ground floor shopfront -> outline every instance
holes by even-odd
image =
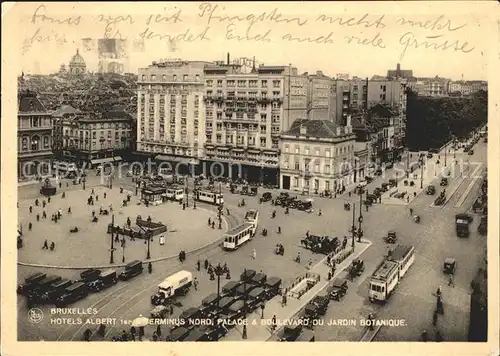
[[[41,155],[30,157],[18,157],[17,171],[18,181],[24,181],[31,180],[50,175],[51,170],[51,166],[52,154],[45,155]]]
[[[318,175],[310,176],[306,176],[302,173],[297,171],[282,170],[280,173],[280,189],[302,192],[308,194],[316,194],[327,191],[336,192],[341,190],[354,182],[354,173],[346,174],[342,177],[338,176]]]
[[[75,163],[78,167],[83,168],[83,167],[92,169],[103,163],[111,163],[116,164],[125,161],[129,162],[133,159],[131,151],[125,149],[113,150],[87,151],[83,150],[65,149],[54,153],[54,159],[57,160]]]
[[[268,184],[277,185],[279,180],[279,169],[276,167],[270,167],[250,165],[237,162],[229,162],[205,160],[202,163],[202,171],[204,176],[217,178],[218,177],[237,179],[242,179],[250,183]]]

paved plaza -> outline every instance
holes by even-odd
[[[59,191],[43,209],[42,202],[48,198],[39,198],[40,204],[36,207],[33,198],[19,201],[19,222],[22,227],[24,247],[18,250],[19,262],[34,264],[70,267],[104,266],[109,264],[110,234],[107,234],[107,226],[112,220],[111,214],[114,214],[115,225],[125,226],[128,216],[134,226],[137,215],[141,215],[144,220],[151,216],[152,221],[166,224],[165,245],[160,245],[158,236],[154,236],[150,248],[152,259],[176,256],[180,250],[191,251],[222,238],[222,230],[209,228],[207,224],[208,219],[216,217],[214,213],[200,206],[195,210],[191,206],[184,210],[177,203],[171,202],[162,205],[145,207],[137,204],[137,197],[133,195],[128,206],[120,207],[127,192],[120,193],[119,187],[108,188],[104,186],[68,191],[64,199]],[[115,252],[114,257],[116,264],[122,264],[123,255],[125,255],[125,263],[135,260],[145,260],[148,246],[143,239],[132,240],[127,236],[124,250],[119,243],[114,243]],[[45,239],[56,244],[55,251],[41,250]],[[91,193],[94,188],[94,197],[100,198],[94,205],[87,205],[87,199]],[[62,218],[56,223],[51,220],[51,216],[61,208]],[[109,210],[111,205],[113,211],[109,216],[99,215],[100,208]],[[91,222],[93,210],[99,219],[97,223]],[[76,225],[80,231],[74,234],[68,231]],[[31,231],[27,228],[30,221],[33,227]],[[47,219],[42,218],[43,211],[47,213]],[[40,222],[35,218],[40,213]],[[70,206],[72,213],[67,213]],[[223,230],[227,229],[224,221]],[[29,213],[30,205],[33,210]]]

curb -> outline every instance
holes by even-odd
[[[318,295],[325,289],[327,288],[330,283],[328,282],[326,285],[321,288],[309,299],[301,306],[296,310],[295,310],[290,318],[291,319],[292,319],[306,306],[308,302]],[[361,244],[362,243],[367,244],[369,245],[365,248],[359,253],[355,255],[354,254],[353,260],[361,256],[373,243],[369,240],[362,240]],[[274,337],[277,333],[279,331],[285,327],[281,325],[281,327],[274,330],[274,332],[264,341],[268,341]],[[332,275],[332,280],[338,275],[346,269],[350,265],[347,265],[342,269],[336,272],[336,273],[333,277]],[[322,262],[319,262],[317,265]],[[348,258],[352,256],[352,255],[348,257]],[[322,260],[322,261],[326,259],[326,258]]]
[[[79,267],[65,266],[50,265],[27,263],[18,261],[17,264],[19,266],[39,268],[57,269],[70,270],[84,270],[92,268],[104,269],[109,268],[116,268],[125,267],[128,263],[115,264],[111,264],[99,266],[83,266]],[[187,255],[191,255],[213,245],[218,245],[223,239],[223,237],[212,242],[192,250],[186,252]],[[171,256],[161,257],[156,259],[144,260],[143,263],[150,262],[152,263],[164,261],[176,258],[179,256],[177,255],[173,255]],[[226,233],[229,229],[229,223],[225,217],[223,217],[226,227]]]

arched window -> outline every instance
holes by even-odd
[[[43,147],[45,148],[49,148],[49,138],[48,136],[44,136],[43,141]]]
[[[31,150],[34,151],[38,150],[39,149],[39,145],[40,137],[36,135],[32,137],[31,142]]]
[[[28,138],[26,137],[22,137],[21,149],[24,151],[28,150]]]

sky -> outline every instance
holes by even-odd
[[[366,77],[376,74],[385,75],[388,69],[395,69],[398,62],[402,69],[412,69],[416,77],[438,76],[454,79],[487,80],[492,46],[490,32],[495,29],[495,23],[485,3],[475,3],[472,8],[468,2],[455,2],[450,10],[449,3],[431,2],[402,4],[388,3],[291,3],[283,2],[235,3],[185,3],[98,4],[19,4],[7,14],[12,20],[19,46],[18,56],[19,72],[43,74],[55,73],[63,63],[67,65],[78,48],[90,71],[96,71],[99,58],[97,38],[120,38],[125,40],[122,53],[126,55],[125,66],[127,71],[137,73],[138,68],[148,66],[154,60],[180,58],[187,60],[225,60],[227,51],[231,53],[231,58],[248,57],[269,65],[294,65],[301,72],[314,72],[320,69],[326,74],[334,77],[341,73]]]

